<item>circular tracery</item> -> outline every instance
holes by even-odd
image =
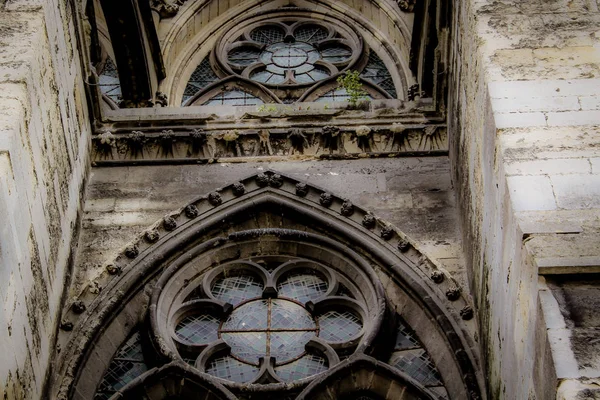
[[[169,321],[172,340],[180,357],[200,370],[227,381],[241,383],[291,382],[304,379],[324,371],[339,362],[338,354],[346,356],[356,349],[369,318],[368,306],[355,299],[365,297],[354,283],[343,274],[319,262],[291,256],[273,255],[257,259],[252,257],[226,263],[190,280],[190,284],[177,297],[183,300],[171,309]],[[180,277],[174,280],[173,287],[181,287],[177,282],[189,279]]]
[[[324,22],[310,22],[304,19],[277,21],[267,21],[258,26],[254,25],[246,29],[244,34],[233,33],[228,36],[235,40],[227,40],[225,62],[232,70],[257,82],[268,85],[302,85],[311,84],[325,79],[349,67],[352,61],[357,59],[361,49],[357,37],[350,37],[348,30],[339,29]]]

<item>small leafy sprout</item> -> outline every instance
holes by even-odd
[[[338,77],[337,81],[343,89],[345,89],[349,97],[348,101],[351,107],[355,107],[359,101],[363,99],[368,94],[363,88],[358,71],[346,71],[344,74]]]

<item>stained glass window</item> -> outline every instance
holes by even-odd
[[[252,30],[249,37],[256,42],[257,47],[250,47],[244,39],[238,42],[238,46],[229,51],[227,55],[227,60],[233,68],[237,68],[253,65],[249,78],[257,82],[269,85],[310,84],[328,78],[335,69],[334,67],[329,68],[323,65],[319,65],[315,63],[340,63],[349,62],[352,56],[352,51],[349,47],[342,44],[340,40],[336,39],[322,52],[318,49],[317,44],[330,36],[329,30],[317,24],[304,24],[287,33],[281,26],[269,25]],[[257,50],[263,45],[262,51]]]
[[[305,378],[326,371],[328,368],[328,364],[325,358],[318,356],[309,354],[309,355],[293,362],[275,368],[275,371],[280,378],[285,382],[291,382]]]
[[[264,26],[255,29],[251,32],[250,37],[255,41],[259,43],[265,44],[269,44],[282,41],[284,38],[285,34],[284,30],[280,27],[276,26]]]
[[[326,312],[318,317],[320,329],[320,337],[329,342],[344,342],[350,340],[358,334],[362,328],[362,324],[358,316],[349,311],[342,311],[332,310]]]
[[[253,95],[241,90],[231,90],[220,93],[203,104],[206,105],[233,105],[238,106],[257,105],[265,103],[260,99]]]
[[[395,350],[404,350],[419,347],[421,347],[421,345],[416,337],[412,331],[404,322],[400,320],[397,326],[397,334],[396,339]]]
[[[144,361],[141,344],[141,338],[139,332],[134,332],[117,351],[108,368],[103,377],[94,399],[97,400],[103,400],[109,398],[120,389],[143,373],[148,369]]]
[[[260,26],[256,23],[248,24],[242,23],[222,38],[212,53],[219,66],[219,74],[227,74],[241,78],[238,84],[248,79],[256,83],[257,87],[252,89],[252,94],[240,89],[229,90],[208,100],[203,96],[200,102],[206,105],[231,105],[238,106],[263,104],[260,98],[270,97],[270,101],[290,104],[305,96],[305,91],[312,91],[319,83],[326,84],[330,78],[350,70],[358,70],[362,79],[378,86],[393,98],[398,98],[392,74],[380,57],[372,50],[365,49],[364,40],[357,32],[323,20],[315,20],[304,17],[264,19]],[[200,92],[214,82],[219,80],[207,56],[197,67],[186,86],[181,105],[188,104],[191,97]],[[349,97],[343,88],[330,90],[315,101],[347,101]],[[367,50],[369,55],[367,65],[362,68],[360,53]],[[365,96],[364,101],[385,96],[374,92],[370,95]],[[263,90],[259,97],[255,96],[259,90]]]
[[[379,56],[374,51],[370,51],[368,63],[360,75],[362,78],[379,86],[391,95],[392,98],[397,98],[397,94],[391,74]]]
[[[211,375],[234,382],[243,383],[251,381],[255,378],[258,373],[259,369],[252,365],[241,362],[230,356],[226,356],[222,357],[216,357],[209,361],[205,371]]]
[[[207,344],[217,339],[217,331],[219,324],[219,319],[211,315],[205,314],[201,314],[199,315],[194,315],[186,317],[178,324],[175,331],[177,336],[186,343],[198,345]]]
[[[217,81],[218,79],[211,66],[209,61],[209,57],[207,55],[197,67],[192,74],[185,89],[182,101],[184,103],[193,96],[204,88],[212,83]]]
[[[222,277],[217,280],[213,285],[211,289],[212,295],[219,300],[236,305],[244,301],[252,298],[261,296],[263,288],[263,284],[255,277],[251,275],[241,274],[236,276]]]
[[[394,353],[389,363],[425,386],[441,386],[442,384],[441,377],[437,369],[424,349],[414,349]]]
[[[117,69],[115,65],[111,59],[107,58],[102,71],[99,75],[99,86],[102,93],[107,96],[112,100],[117,103],[121,100],[121,88],[118,75]]]
[[[243,361],[258,365],[260,357],[275,357],[277,364],[285,363],[303,355],[305,351],[304,345],[316,334],[317,329],[313,319],[306,309],[298,304],[284,299],[261,299],[246,303],[235,309],[223,324],[220,331],[221,338],[231,346],[231,354]]]
[[[328,287],[326,281],[316,273],[302,272],[300,273],[293,273],[286,276],[279,282],[277,288],[280,296],[291,298],[304,303],[310,300],[314,300],[326,293]]]

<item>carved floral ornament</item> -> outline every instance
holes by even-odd
[[[478,388],[467,355],[457,365],[451,354],[466,353],[460,346],[446,353],[429,353],[409,325],[412,313],[407,310],[398,314],[387,305],[391,301],[373,265],[386,265],[409,281],[419,275],[423,281],[417,285],[430,291],[427,295],[415,286],[413,295],[428,298],[431,321],[456,324],[471,313],[463,311],[468,305],[460,295],[450,303],[444,293],[456,286],[452,278],[439,279],[431,273],[443,274],[408,243],[406,238],[392,227],[352,203],[320,189],[270,171],[246,179],[202,197],[163,219],[107,266],[106,280],[97,284],[105,289],[80,295],[63,321],[73,339],[63,354],[66,360],[64,376],[74,376],[67,371],[83,371],[73,390],[82,392],[92,379],[95,383],[95,399],[162,398],[156,392],[195,399],[191,393],[212,393],[208,398],[246,398],[250,392],[262,398],[313,398],[332,378],[363,368],[418,398],[436,399]],[[152,279],[145,292],[150,294],[144,323],[130,329],[99,376],[88,376],[99,365],[82,356],[94,348],[85,338],[100,336],[93,346],[100,348],[118,340],[115,336],[100,335],[106,323],[94,316],[115,314],[110,307],[119,307],[139,289],[139,279]],[[285,230],[278,227],[246,228],[243,218],[277,208],[291,219]],[[395,398],[394,393],[380,392],[388,386],[356,382],[356,387],[334,389],[342,398],[365,388],[375,398]],[[223,236],[222,225],[231,226],[234,220],[240,227]],[[411,272],[402,272],[396,264],[413,264]],[[424,313],[415,303],[414,316]],[[460,383],[471,373],[473,382]]]

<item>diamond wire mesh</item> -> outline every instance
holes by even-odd
[[[280,296],[294,299],[303,303],[306,303],[307,301],[316,299],[326,293],[328,287],[326,281],[318,275],[304,272],[302,273],[298,273],[290,274],[278,283],[277,288]]]
[[[248,382],[254,379],[258,373],[258,368],[241,362],[229,356],[219,357],[210,360],[207,365],[206,373],[220,378],[229,380],[240,383]]]
[[[210,65],[209,57],[207,55],[202,61],[196,68],[192,74],[184,91],[182,104],[201,90],[212,83],[217,81],[219,79],[213,71]]]
[[[331,310],[326,312],[318,317],[320,329],[319,336],[325,340],[331,342],[343,342],[352,338],[358,334],[362,328],[362,324],[359,318],[354,314],[348,311],[344,311],[340,312],[335,310]]]
[[[326,359],[322,357],[310,354],[308,354],[303,357],[291,363],[275,368],[275,371],[280,378],[285,382],[290,382],[308,377],[322,372],[328,369],[328,364]]]
[[[396,98],[397,94],[391,74],[379,56],[375,52],[371,50],[369,56],[369,60],[361,74],[362,78],[375,84],[378,85],[387,92],[394,98]]]
[[[239,90],[233,90],[220,93],[203,104],[206,105],[233,105],[238,106],[263,104],[263,101],[257,97],[250,94],[246,92]]]
[[[294,33],[296,40],[304,42],[313,43],[320,41],[328,37],[328,32],[325,28],[315,25],[303,25],[297,29]]]
[[[273,26],[267,26],[261,27],[255,29],[251,32],[250,36],[254,41],[265,44],[270,44],[279,42],[283,41],[284,35],[284,31],[280,28]]]
[[[424,349],[414,349],[405,351],[393,353],[390,362],[391,365],[397,368],[401,371],[407,374],[425,386],[438,386],[442,385],[441,377],[437,369]]]
[[[234,306],[242,302],[251,298],[262,296],[263,285],[258,279],[250,275],[237,275],[239,276],[223,277],[218,279],[214,284],[211,291],[214,297],[220,300],[228,302],[234,305]]]
[[[115,355],[103,377],[98,390],[94,398],[97,399],[107,399],[114,393],[143,373],[147,371],[147,367],[144,362],[141,344],[141,337],[138,331],[129,337],[125,342],[117,351]]]

